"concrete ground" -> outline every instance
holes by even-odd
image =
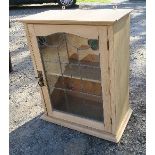
[[[130,59],[130,101],[133,112],[132,116],[128,124],[121,140],[119,144],[116,144],[88,135],[41,120],[40,117],[43,111],[43,107],[42,106],[36,79],[35,80],[32,64],[23,26],[22,24],[15,21],[17,18],[36,13],[52,9],[58,9],[60,8],[56,5],[35,6],[19,8],[12,8],[10,11],[10,19],[11,23],[10,34],[10,51],[12,59],[13,71],[10,75],[10,151],[10,155],[86,155],[140,155],[145,154],[146,146],[146,127],[145,125],[146,121],[145,112],[146,114],[145,101],[146,88],[145,71],[146,71],[145,64],[145,40],[146,36],[145,29],[145,2],[123,2],[118,4],[118,8],[130,8],[134,9],[131,15]],[[103,4],[80,4],[79,9],[108,8],[112,8],[112,4],[105,5]]]

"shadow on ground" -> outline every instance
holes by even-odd
[[[59,126],[44,121],[40,119],[40,114],[39,116],[26,123],[14,131],[10,133],[10,154],[21,155],[61,155],[65,154],[70,155],[76,154],[74,155],[82,155],[90,153],[95,149],[101,153],[109,147],[114,147],[117,145],[116,144],[103,140],[84,134]]]

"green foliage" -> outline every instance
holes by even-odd
[[[107,3],[112,1],[110,0],[77,0],[77,3],[84,2],[95,2],[98,3],[96,2],[103,3]]]

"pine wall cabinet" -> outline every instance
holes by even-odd
[[[30,50],[36,75],[40,89],[42,100],[44,107],[44,113],[41,118],[50,122],[58,124],[88,134],[115,142],[119,141],[131,115],[132,111],[129,105],[129,42],[130,20],[130,9],[112,9],[78,10],[53,10],[18,19],[24,23]]]

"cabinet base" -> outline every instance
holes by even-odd
[[[111,141],[117,143],[119,142],[124,131],[127,124],[132,113],[132,109],[129,109],[124,118],[116,135],[115,135],[111,133],[105,132],[107,131],[102,131],[98,130],[88,127],[74,123],[67,121],[63,120],[48,116],[45,114],[42,115],[41,118],[42,119],[46,121],[54,123],[58,125],[59,125],[72,129],[79,131],[83,133],[84,133],[100,138]]]

